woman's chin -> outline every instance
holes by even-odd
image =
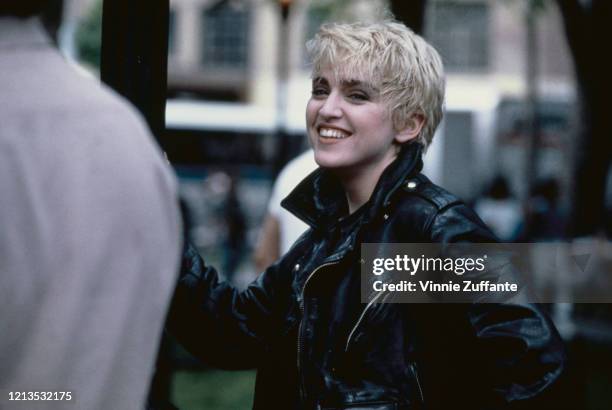
[[[343,164],[343,163],[344,162],[337,158],[333,158],[327,155],[316,155],[315,153],[315,162],[322,168],[327,169],[331,169],[342,168]]]

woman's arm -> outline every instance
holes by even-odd
[[[283,269],[286,258],[271,266],[243,291],[239,293],[229,282],[220,282],[216,270],[206,265],[194,247],[186,243],[183,254],[180,276],[168,314],[167,329],[187,350],[206,363],[220,368],[235,369],[257,367],[258,362],[281,332],[285,321],[286,313],[291,305],[291,280],[290,269]]]
[[[484,303],[445,305],[438,306],[435,310],[444,315],[441,319],[460,334],[461,338],[449,338],[445,348],[454,351],[454,357],[462,363],[462,379],[456,381],[456,386],[463,384],[461,394],[477,408],[476,403],[482,403],[485,408],[520,408],[544,393],[560,376],[565,366],[565,350],[557,331],[551,321],[538,305],[529,302],[522,295],[502,303]],[[432,222],[430,233],[433,241],[442,243],[471,242],[477,243],[496,242],[495,237],[470,208],[462,204],[455,204],[439,212]]]

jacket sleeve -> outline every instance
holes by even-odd
[[[446,336],[438,348],[447,350],[449,361],[457,360],[462,370],[454,384],[457,395],[452,400],[463,399],[470,408],[496,409],[517,408],[533,408],[532,404],[547,396],[548,390],[563,371],[565,360],[564,347],[554,326],[540,306],[530,303],[520,297],[501,303],[478,303],[458,305],[443,305],[435,307],[441,315],[438,319],[447,322],[457,338]],[[472,210],[462,203],[455,203],[439,211],[432,221],[430,233],[433,242],[445,243],[464,242],[496,242],[496,238]]]
[[[215,268],[206,266],[193,246],[187,243],[184,248],[180,276],[169,311],[166,327],[169,332],[192,354],[206,363],[219,368],[234,369],[257,367],[258,361],[271,347],[282,328],[285,315],[283,314],[289,305],[291,296],[289,270],[283,269],[284,264],[283,259],[270,267],[264,272],[242,292],[237,291],[229,282],[220,282]]]

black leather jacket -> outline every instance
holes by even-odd
[[[426,304],[372,304],[367,307],[360,302],[360,242],[492,242],[496,239],[475,214],[457,198],[433,184],[419,172],[422,167],[420,146],[414,144],[405,148],[382,175],[369,202],[349,217],[343,190],[327,172],[319,169],[301,182],[283,202],[284,206],[311,226],[284,257],[264,272],[244,291],[238,292],[226,283],[219,283],[214,269],[206,266],[192,247],[186,249],[180,280],[169,316],[169,330],[193,353],[209,364],[225,368],[258,368],[254,402],[254,409],[379,409],[462,408],[477,409],[508,408],[520,403],[528,403],[557,379],[563,369],[564,351],[555,328],[537,306],[526,304]]]

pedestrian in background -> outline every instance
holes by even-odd
[[[317,168],[312,149],[308,149],[293,159],[283,168],[274,182],[266,213],[255,249],[253,257],[256,270],[259,273],[272,264],[288,251],[295,242],[308,228],[307,224],[281,206],[281,202],[297,185],[302,180]]]

